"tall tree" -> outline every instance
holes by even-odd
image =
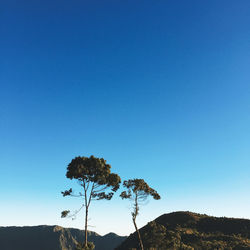
[[[74,216],[80,211],[82,207],[85,207],[85,237],[84,246],[87,250],[88,246],[87,236],[88,220],[88,213],[90,205],[92,200],[104,200],[102,199],[110,200],[113,196],[114,192],[116,192],[119,188],[121,181],[120,177],[117,174],[111,173],[111,166],[102,158],[97,158],[93,156],[87,157],[80,157],[80,156],[73,159],[68,165],[67,170],[66,177],[70,179],[75,179],[81,187],[81,191],[77,194],[73,194],[72,188],[63,192],[62,191],[63,196],[81,197],[84,201],[81,208],[76,212],[72,215],[69,210],[66,210],[61,213],[61,217]]]
[[[136,231],[138,235],[141,250],[144,250],[143,244],[140,233],[137,227],[136,220],[137,217],[139,213],[139,207],[142,203],[146,201],[148,197],[152,196],[154,200],[158,200],[160,199],[160,195],[153,189],[142,179],[130,179],[128,180],[123,182],[123,186],[128,190],[122,192],[119,196],[123,199],[129,199],[133,201],[133,210],[131,214],[132,214],[132,220]]]

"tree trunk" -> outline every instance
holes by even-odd
[[[87,233],[87,228],[88,214],[88,206],[86,206],[85,215],[85,240],[84,244],[87,249],[88,243],[87,238],[88,234],[87,236],[88,231]]]
[[[141,250],[145,250],[144,249],[141,237],[140,233],[137,227],[135,219],[133,217],[133,223],[137,232],[140,244],[140,246]]]
[[[85,199],[84,198],[85,204],[85,236],[84,245],[86,249],[88,245],[87,236],[88,236],[87,234],[87,230],[88,214],[88,208],[87,195],[87,191],[88,187],[86,187],[85,180],[83,183]]]

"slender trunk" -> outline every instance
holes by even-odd
[[[89,181],[87,187],[84,182],[85,199],[85,240],[84,245],[87,249],[88,243],[87,239],[88,233],[87,227],[88,225],[88,211],[90,204],[94,188],[94,182],[93,184],[89,195],[89,199],[87,193],[87,192],[89,185]]]
[[[85,213],[85,241],[84,244],[86,248],[88,244],[87,237],[87,228],[88,214],[88,206],[86,206]]]
[[[136,231],[137,232],[140,244],[140,246],[141,250],[145,250],[144,249],[142,241],[141,236],[136,224],[135,218],[133,218],[133,223],[135,227]]]
[[[85,201],[85,237],[84,246],[87,248],[88,243],[87,238],[87,230],[88,214],[88,209],[87,194],[87,190],[88,186],[87,188],[84,181],[84,185],[83,183],[84,187]]]
[[[137,227],[136,222],[136,218],[138,214],[139,209],[138,202],[138,193],[136,190],[135,195],[135,201],[134,212],[132,214],[133,223],[137,232],[140,244],[140,246],[141,250],[145,250],[144,249],[140,233]]]

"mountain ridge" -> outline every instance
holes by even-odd
[[[84,230],[73,228],[66,228],[56,225],[40,225],[36,226],[14,226],[0,227],[0,249],[3,250],[45,250],[74,250],[77,241],[82,242],[84,241]],[[96,246],[95,250],[112,250],[123,241],[127,237],[123,236],[120,236],[114,233],[109,233],[103,236],[100,235],[92,231],[88,231],[88,240],[93,242]]]
[[[182,249],[186,249],[190,250],[195,249],[230,249],[245,250],[250,249],[250,219],[221,217],[209,216],[205,214],[200,214],[187,211],[176,211],[178,212],[166,213],[161,215],[140,229],[141,234],[145,245],[145,250],[152,249],[162,250],[171,249],[175,250]],[[76,228],[66,228],[56,225],[39,225],[37,226],[8,226],[6,227],[0,226],[0,250],[7,250],[74,250],[76,241],[84,242],[84,231]],[[124,236],[120,236],[113,232],[108,233],[102,236],[93,231],[88,231],[88,240],[93,242],[96,246],[95,250],[111,250],[115,249],[120,250],[139,250],[136,232],[129,235],[129,237]]]
[[[175,212],[164,214],[158,217],[140,229],[140,232],[145,246],[145,250],[150,249],[164,250],[167,249],[234,249],[250,249],[250,219],[220,217],[210,216],[204,214],[200,214],[187,211],[178,211]],[[136,232],[134,232],[115,249],[119,250],[140,249],[138,245],[138,238]]]

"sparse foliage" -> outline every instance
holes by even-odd
[[[143,244],[140,233],[137,227],[136,220],[137,217],[139,213],[139,207],[142,203],[143,202],[147,200],[147,198],[151,196],[153,199],[158,200],[160,199],[160,195],[158,194],[156,190],[152,189],[143,179],[129,179],[131,180],[124,181],[123,184],[124,188],[126,188],[126,191],[123,191],[119,196],[123,199],[129,199],[133,201],[133,210],[131,214],[132,214],[132,220],[138,235],[141,250],[144,250]]]
[[[81,187],[81,191],[77,194],[74,194],[72,188],[63,192],[61,192],[64,197],[66,196],[79,197],[84,200],[82,207],[77,211],[71,215],[69,210],[66,210],[61,213],[61,218],[68,217],[73,217],[85,206],[85,240],[84,245],[85,249],[92,249],[88,247],[87,235],[88,219],[88,212],[90,204],[92,200],[110,200],[113,196],[114,192],[116,192],[119,188],[121,181],[120,177],[117,174],[111,173],[111,166],[102,158],[97,158],[93,156],[87,157],[79,157],[74,158],[68,166],[67,169],[66,177],[70,179],[75,179]]]

